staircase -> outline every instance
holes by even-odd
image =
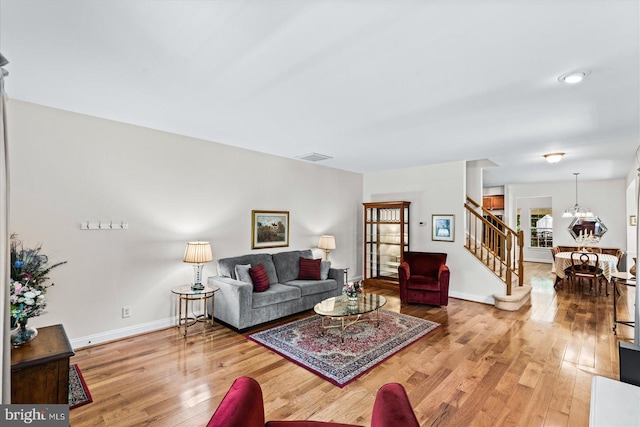
[[[529,300],[531,289],[530,285],[523,284],[523,231],[517,232],[478,203],[468,197],[465,204],[467,225],[465,247],[481,262],[501,280],[506,284],[506,295],[494,295],[496,308],[511,311],[516,311]]]

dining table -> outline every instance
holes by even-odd
[[[615,273],[618,273],[617,267],[619,260],[615,255],[605,254],[597,254],[599,267],[603,271],[603,275],[609,283],[611,281]],[[566,268],[571,266],[571,254],[574,252],[560,252],[555,255],[554,268],[556,276],[556,287],[566,277],[565,270]],[[594,265],[596,258],[595,254],[587,252],[591,261],[590,264]]]

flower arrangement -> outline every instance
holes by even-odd
[[[24,325],[28,318],[38,316],[45,313],[46,301],[45,295],[47,288],[54,285],[44,283],[49,279],[48,274],[52,269],[66,263],[65,261],[49,265],[48,257],[41,253],[41,244],[32,249],[24,249],[21,241],[17,239],[17,235],[13,234],[10,237],[10,260],[11,264],[10,277],[10,311],[12,327],[19,323]]]
[[[345,294],[348,297],[357,297],[358,294],[363,292],[363,289],[359,282],[350,282],[345,284],[343,290]]]

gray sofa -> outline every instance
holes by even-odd
[[[300,258],[313,258],[311,250],[282,252],[271,254],[252,254],[218,260],[218,276],[208,278],[208,285],[221,288],[215,295],[214,318],[241,331],[253,326],[313,308],[315,304],[325,299],[341,295],[344,284],[343,270],[329,268],[331,264],[323,262],[327,280],[298,280]],[[254,292],[252,284],[238,280],[236,265],[248,265],[254,267],[261,263],[265,268],[269,281],[269,288],[263,292]]]

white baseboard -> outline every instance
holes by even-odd
[[[525,262],[531,262],[540,263],[553,264],[553,261],[546,258],[542,258],[538,259],[534,258],[530,258],[532,259],[526,259]]]
[[[70,341],[72,348],[75,349],[103,343],[157,330],[163,329],[168,327],[177,325],[177,316],[173,317],[131,326],[88,336],[72,339]]]
[[[473,294],[469,294],[458,292],[453,291],[449,290],[449,296],[455,298],[465,300],[493,305],[494,301],[493,296],[487,296],[483,298],[480,296]]]

